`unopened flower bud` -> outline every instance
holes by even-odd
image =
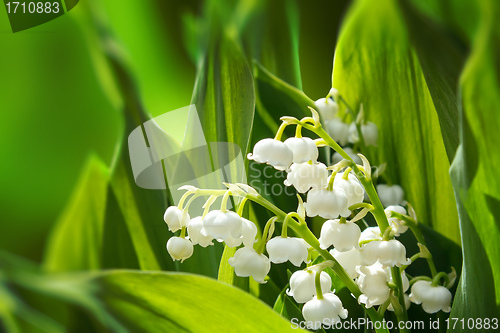
[[[165,212],[164,216],[164,220],[168,227],[170,231],[174,232],[179,230],[184,227],[189,223],[190,217],[188,213],[182,210],[175,206],[169,206]]]
[[[287,295],[293,297],[297,303],[304,303],[312,299],[316,295],[315,280],[315,274],[318,274],[314,271],[308,270],[301,270],[293,273],[290,279],[290,289],[286,290]],[[325,272],[321,272],[320,279],[320,283],[323,294],[327,293],[331,291],[332,283],[330,276]]]
[[[283,238],[285,237],[274,237],[266,244],[266,248],[271,262],[277,264],[283,263],[289,261],[294,265],[298,267],[304,262],[307,262],[308,252],[309,245],[301,238],[291,237]]]
[[[292,163],[293,159],[293,154],[289,147],[284,143],[278,140],[267,138],[256,143],[253,150],[253,153],[249,153],[247,156],[248,159],[253,160],[259,163],[266,163],[281,171],[287,170]]]
[[[182,262],[186,259],[192,256],[193,252],[193,245],[189,239],[173,236],[168,241],[166,247],[168,252],[174,261],[179,259]]]

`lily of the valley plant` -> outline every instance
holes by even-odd
[[[206,247],[216,242],[224,242],[227,247],[239,247],[229,262],[238,276],[249,277],[260,283],[265,283],[272,264],[280,264],[288,261],[299,268],[291,276],[287,293],[299,304],[304,303],[302,310],[308,328],[313,329],[348,318],[348,312],[343,306],[342,301],[332,290],[331,276],[324,271],[330,268],[356,298],[373,322],[381,321],[386,310],[393,311],[400,322],[407,320],[407,310],[412,303],[419,304],[426,313],[449,312],[451,308],[451,289],[455,280],[455,271],[448,273],[437,271],[418,224],[415,212],[410,204],[404,201],[404,191],[400,186],[381,184],[375,187],[373,181],[382,171],[372,173],[370,162],[360,152],[368,146],[377,146],[378,130],[374,123],[365,121],[362,108],[356,115],[334,88],[325,97],[314,102],[317,110],[311,108],[312,116],[301,119],[282,117],[282,123],[274,137],[258,141],[248,159],[288,172],[284,186],[292,186],[297,190],[299,202],[297,211],[285,212],[264,198],[253,188],[245,184],[226,184],[227,190],[200,189],[190,186],[181,187],[186,191],[178,205],[169,207],[163,218],[172,232],[180,231],[180,235],[168,239],[167,250],[173,259],[183,261],[192,256],[194,244]],[[242,217],[243,207],[248,200],[263,206],[274,215],[267,223],[261,235],[255,223]],[[432,276],[408,276],[405,269],[420,257],[426,260]],[[420,252],[410,255],[398,237],[409,230],[414,233]],[[202,196],[207,198],[202,216],[193,217],[189,216],[189,206],[194,199]],[[306,218],[317,216],[325,219],[318,239],[309,229]],[[318,161],[318,148],[323,146],[333,149],[331,165],[326,165]],[[338,116],[339,103],[345,103],[354,120],[348,124]],[[295,136],[282,141],[283,132],[287,126],[295,126]],[[240,201],[236,212],[227,209],[230,196]],[[363,219],[371,213],[378,226],[369,228]],[[281,236],[273,237],[274,223],[281,223]],[[210,210],[217,197],[222,197],[219,210]],[[316,135],[315,139],[302,136],[303,128]],[[291,229],[295,237],[287,236]]]

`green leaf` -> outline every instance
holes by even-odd
[[[241,150],[242,154],[246,153],[248,145],[254,116],[255,98],[252,75],[248,64],[237,42],[216,26],[210,32],[210,42],[198,72],[192,103],[196,105],[207,142],[229,142],[237,144]]]
[[[146,272],[116,271],[96,276],[91,283],[99,286],[98,297],[106,305],[107,311],[115,316],[124,326],[133,331],[156,331],[197,332],[234,331],[249,332],[253,331],[266,332],[281,332],[292,331],[291,324],[275,313],[265,304],[237,288],[223,284],[208,278],[191,275]]]
[[[108,191],[109,170],[98,158],[94,157],[89,160],[80,180],[75,187],[75,191],[69,203],[55,227],[47,244],[45,267],[50,271],[96,269],[100,268],[100,250],[104,224]]]
[[[439,119],[442,134],[447,154],[450,162],[451,162],[458,146],[458,100],[456,94],[456,89],[458,85],[458,78],[465,59],[466,50],[458,45],[446,32],[443,27],[438,25],[427,18],[414,9],[409,2],[400,0],[399,3],[406,22],[411,42],[417,53],[420,64]]]
[[[275,75],[294,87],[301,89],[301,81],[299,61],[299,12],[298,5],[296,0],[278,0],[272,1],[258,0],[246,11],[242,8],[240,12],[246,12],[245,16],[241,15],[235,16],[235,21],[241,31],[241,38],[247,50],[248,58],[256,60],[264,66]],[[240,3],[241,7],[250,7],[247,2],[242,1]]]
[[[500,9],[496,1],[486,2],[482,9],[482,22],[473,44],[473,50],[462,75],[460,83],[463,106],[460,117],[460,145],[450,171],[452,178],[459,209],[460,227],[462,235],[463,265],[462,273],[452,309],[451,317],[468,318],[500,318],[500,265],[498,261],[500,250],[498,243],[500,235],[499,215],[500,181],[496,176],[500,158],[498,153],[500,122],[497,110],[500,100],[498,93],[500,86],[500,73],[498,60],[500,56],[498,45],[500,38],[500,31],[496,22]],[[469,330],[458,327],[452,332],[464,332]]]
[[[286,293],[286,290],[290,287],[287,285],[281,292],[275,302],[273,309],[275,311],[282,316],[290,320],[295,319],[299,321],[304,320],[302,313],[298,306],[295,303]]]
[[[354,3],[347,17],[339,39],[335,57],[333,76],[333,86],[337,88],[350,105],[357,109],[362,102],[368,120],[376,123],[379,129],[378,147],[370,149],[367,154],[373,165],[387,162],[387,170],[384,175],[390,182],[400,184],[405,191],[406,199],[415,207],[419,220],[458,243],[461,239],[458,227],[458,219],[451,181],[448,174],[449,164],[443,140],[438,116],[426,80],[416,53],[411,44],[406,26],[396,1],[385,1],[377,2],[361,0]]]

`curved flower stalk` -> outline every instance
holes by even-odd
[[[229,262],[238,276],[249,277],[260,283],[265,283],[272,264],[280,264],[289,261],[299,269],[292,274],[287,292],[297,303],[304,303],[303,314],[305,319],[314,323],[314,328],[318,328],[327,321],[331,324],[346,318],[348,314],[339,298],[332,291],[332,282],[325,270],[328,266],[358,301],[373,322],[382,322],[384,310],[394,311],[398,321],[406,321],[409,301],[421,305],[426,312],[447,311],[451,300],[449,290],[454,282],[453,274],[438,273],[417,222],[414,210],[404,199],[404,191],[400,186],[379,184],[375,189],[372,177],[377,177],[379,172],[372,174],[369,160],[362,154],[355,155],[355,149],[363,149],[368,145],[376,145],[378,132],[375,124],[365,121],[362,109],[355,115],[347,105],[348,111],[352,113],[351,135],[347,138],[337,116],[339,102],[346,104],[336,90],[332,89],[327,97],[316,102],[319,113],[310,107],[313,116],[300,119],[284,116],[275,137],[258,141],[248,158],[287,172],[285,186],[292,186],[306,197],[305,203],[299,195],[299,206],[296,212],[285,212],[260,195],[256,190],[245,184],[226,184],[227,190],[198,189],[187,185],[180,189],[188,190],[181,199],[178,207],[168,207],[164,219],[172,233],[180,230],[180,235],[171,238],[166,248],[174,260],[185,260],[191,256],[193,245],[208,246],[215,240],[231,247],[239,247]],[[262,233],[258,233],[256,225],[240,215],[247,200],[262,206],[274,215],[267,223]],[[426,258],[432,277],[418,276],[409,281],[404,270],[418,258]],[[410,229],[415,234],[420,251],[409,258],[404,244],[394,238]],[[193,199],[208,195],[203,215],[190,219],[188,211]],[[318,161],[318,145],[333,148],[335,164],[328,166]],[[311,217],[318,216],[325,219],[319,239],[309,230],[305,216]],[[227,202],[231,196],[243,199],[237,212],[226,210]],[[286,126],[296,126],[295,137],[280,141]],[[378,225],[365,228],[361,220],[370,213]],[[316,140],[302,136],[302,128],[319,136]],[[223,197],[220,209],[210,210],[217,197]],[[274,237],[275,223],[281,223],[281,235]],[[312,254],[319,257],[318,264],[311,266],[310,259]],[[339,144],[345,145],[349,138],[356,146],[343,148]],[[295,237],[288,237],[287,230],[292,229]],[[323,129],[323,124],[331,132],[332,136]],[[411,295],[405,294],[412,284]],[[388,332],[385,328],[377,332]]]

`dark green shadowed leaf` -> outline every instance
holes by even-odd
[[[241,31],[241,39],[249,59],[254,59],[260,63],[276,76],[291,85],[301,90],[301,81],[299,61],[299,12],[298,5],[296,0],[279,0],[271,1],[259,0],[254,2],[253,6],[248,11],[241,8],[240,12],[246,13],[235,17],[235,21]],[[248,2],[242,1],[240,3],[241,7],[249,7]]]
[[[448,173],[449,165],[438,116],[417,55],[412,47],[402,14],[399,10],[397,2],[392,0],[376,2],[361,0],[354,3],[347,17],[340,36],[336,51],[333,75],[333,86],[337,88],[351,106],[357,108],[362,103],[368,120],[377,124],[379,131],[378,147],[370,149],[367,155],[372,159],[372,166],[387,162],[387,170],[384,175],[388,181],[401,185],[405,191],[405,199],[413,205],[420,220],[457,243],[461,240],[458,228],[458,219],[451,181]]]
[[[484,18],[472,45],[473,49],[460,80],[462,107],[460,118],[460,146],[450,170],[459,209],[460,227],[462,235],[463,263],[462,273],[450,317],[469,318],[500,318],[500,265],[498,260],[500,253],[498,242],[500,231],[498,220],[498,204],[500,200],[500,181],[497,176],[500,157],[498,153],[500,124],[498,113],[500,82],[500,74],[498,60],[500,56],[499,42],[500,36],[497,20],[500,10],[497,1],[483,2],[481,9]],[[468,332],[467,328],[456,327],[452,332]]]
[[[458,78],[465,58],[466,50],[463,46],[458,45],[444,29],[421,14],[407,1],[399,0],[400,7],[405,19],[411,42],[417,53],[422,70],[438,116],[444,143],[449,160],[451,162],[458,146],[458,103],[456,92],[458,85]]]

